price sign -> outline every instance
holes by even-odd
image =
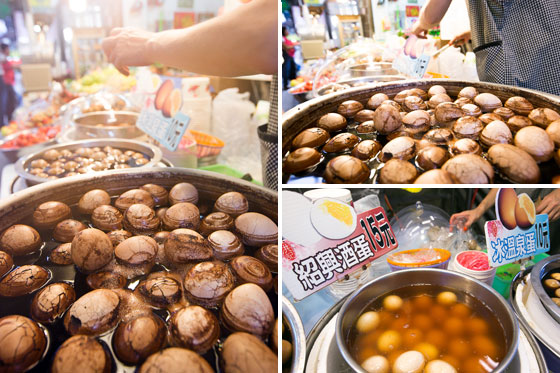
[[[550,251],[549,223],[547,214],[535,215],[535,206],[527,194],[516,195],[515,191],[511,188],[503,188],[498,191],[495,204],[498,220],[485,222],[485,231],[488,254],[491,266],[499,266],[542,253]]]
[[[342,278],[399,246],[383,207],[379,207],[350,218],[346,215],[344,221],[349,230],[340,238],[342,232],[346,229],[343,225],[338,230],[327,217],[328,208],[332,207],[332,211],[337,211],[341,206],[330,206],[326,209],[322,209],[321,205],[326,199],[320,199],[314,203],[313,209],[308,213],[314,228],[321,238],[313,243],[302,244],[284,238],[282,245],[282,261],[283,281],[296,300],[300,300]],[[348,205],[338,202],[339,204],[351,209]]]

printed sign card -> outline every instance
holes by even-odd
[[[352,207],[337,200],[326,198],[321,198],[308,207],[305,203],[300,204],[297,213],[300,220],[284,226],[285,233],[282,245],[282,261],[283,281],[296,300],[300,300],[342,278],[399,246],[383,207],[379,207],[357,215]],[[295,202],[292,207],[297,208]]]
[[[536,210],[533,202],[527,194],[522,194],[518,196],[513,188],[503,188],[498,191],[495,204],[497,220],[485,222],[485,232],[490,265],[494,267],[514,262],[520,259],[525,258],[549,251],[550,247],[548,214],[536,215]]]

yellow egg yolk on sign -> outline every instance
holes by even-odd
[[[334,218],[342,222],[348,226],[351,226],[353,222],[353,218],[350,209],[348,205],[327,200],[322,203],[319,207],[323,212],[328,214]]]

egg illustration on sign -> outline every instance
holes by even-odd
[[[316,200],[311,210],[311,221],[313,226],[319,234],[329,239],[341,239],[349,236],[355,231],[357,223],[357,216],[355,210],[350,206],[338,200],[326,198]]]
[[[515,207],[515,216],[517,224],[520,228],[525,229],[529,228],[535,223],[536,219],[536,211],[535,206],[533,202],[529,196],[525,193],[519,195]]]

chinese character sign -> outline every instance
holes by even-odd
[[[302,245],[285,239],[282,244],[283,262],[283,281],[286,285],[296,300],[300,300],[352,272],[399,246],[382,206],[374,209],[357,216],[355,230],[345,238],[339,239],[333,239],[325,238],[318,242],[312,247],[306,247]]]
[[[488,253],[491,266],[499,266],[542,253],[550,251],[549,223],[547,214],[536,215],[534,205],[527,194],[517,195],[513,189],[509,188],[499,189],[496,199],[497,220],[485,222],[485,230]]]

